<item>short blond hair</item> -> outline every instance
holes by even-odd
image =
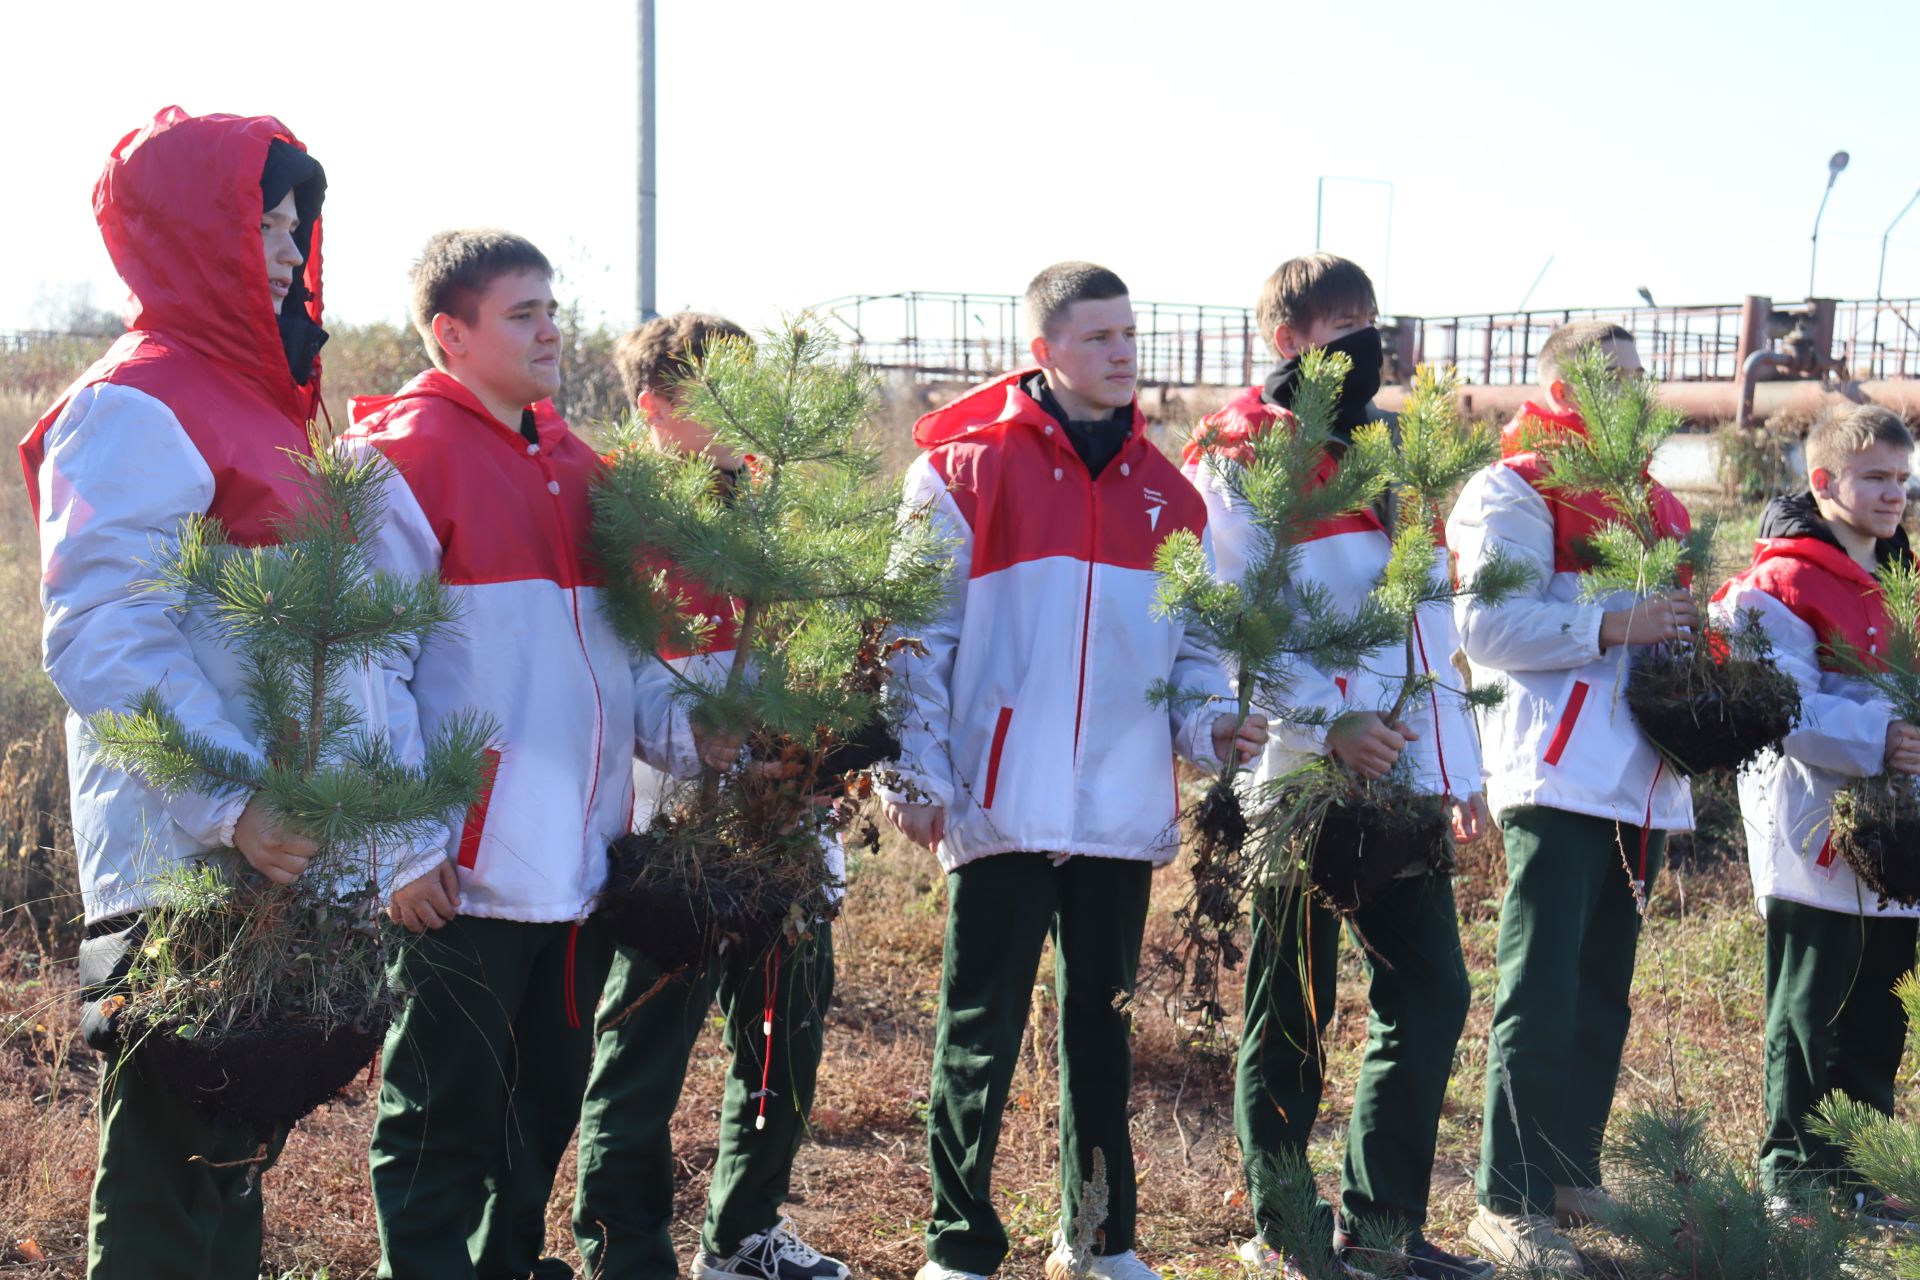
[[[1538,383],[1543,387],[1562,378],[1564,371],[1584,351],[1610,343],[1635,343],[1632,333],[1617,323],[1600,320],[1577,320],[1563,325],[1553,331],[1543,345],[1536,359]]]
[[[1818,421],[1808,435],[1804,448],[1809,480],[1815,470],[1824,470],[1837,478],[1854,457],[1878,445],[1887,444],[1911,451],[1914,443],[1913,435],[1899,414],[1883,406],[1867,404],[1835,409]]]

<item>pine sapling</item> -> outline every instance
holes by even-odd
[[[866,432],[876,387],[871,373],[836,358],[834,341],[803,320],[751,342],[721,339],[708,347],[676,391],[680,411],[749,463],[736,479],[726,481],[704,455],[673,456],[653,448],[636,422],[622,426],[594,495],[596,551],[606,573],[606,616],[628,645],[669,670],[693,723],[745,737],[749,760],[671,793],[647,831],[619,846],[601,911],[614,928],[671,969],[724,942],[755,949],[786,935],[802,937],[839,897],[822,845],[855,820],[873,768],[898,755],[898,741],[886,718],[887,658],[908,640],[884,641],[889,628],[912,628],[936,614],[946,591],[945,549],[926,519],[899,516]],[[674,657],[716,649],[730,652],[719,670],[689,668]]]
[[[1854,1175],[1873,1190],[1867,1194],[1872,1201],[1891,1199],[1909,1207],[1920,1203],[1920,1122],[1897,1119],[1836,1091],[1817,1105],[1809,1129],[1843,1148]],[[1920,1024],[1920,971],[1907,973],[1895,987],[1910,1035]],[[1920,1247],[1910,1243],[1895,1250],[1893,1275],[1902,1280],[1920,1280]]]
[[[150,690],[125,712],[103,711],[86,724],[104,764],[125,770],[163,793],[247,797],[279,828],[309,837],[320,846],[299,879],[286,886],[265,883],[232,851],[154,870],[156,904],[145,912],[122,994],[110,999],[122,1040],[143,1046],[143,1059],[217,1122],[264,1132],[291,1123],[331,1095],[369,1061],[398,998],[386,982],[390,936],[379,924],[387,879],[415,856],[438,858],[447,819],[481,794],[492,727],[480,717],[455,718],[432,737],[420,761],[404,760],[351,694],[380,663],[454,626],[454,604],[435,576],[404,578],[373,570],[362,540],[380,521],[386,464],[376,456],[353,462],[316,443],[311,453],[290,456],[301,472],[302,502],[275,523],[275,543],[235,547],[214,517],[190,517],[139,588],[164,594],[188,610],[189,624],[239,657],[257,752],[226,748],[185,727],[160,689]]]
[[[1621,377],[1600,348],[1580,352],[1565,371],[1585,431],[1544,430],[1532,442],[1545,461],[1549,501],[1596,499],[1603,516],[1584,550],[1588,563],[1581,589],[1590,600],[1639,599],[1682,591],[1707,568],[1711,529],[1691,530],[1684,509],[1652,481],[1649,471],[1656,449],[1682,425],[1680,413],[1659,401],[1657,383],[1645,376]],[[1739,765],[1782,740],[1799,717],[1798,686],[1772,663],[1770,643],[1755,619],[1747,618],[1731,629],[1709,628],[1698,642],[1685,636],[1673,643],[1638,646],[1623,687],[1630,711],[1667,766],[1686,776]],[[1621,663],[1628,663],[1629,646],[1621,646]]]
[[[1884,770],[1874,776],[1851,780],[1834,795],[1830,830],[1833,846],[1883,907],[1891,902],[1907,906],[1920,905],[1920,801],[1913,778]],[[1920,725],[1920,573],[1911,560],[1900,558],[1877,571],[1891,631],[1881,652],[1865,653],[1842,639],[1833,646],[1840,668],[1862,681],[1891,706],[1898,719]]]

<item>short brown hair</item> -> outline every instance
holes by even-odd
[[[1911,451],[1914,441],[1912,433],[1898,414],[1883,406],[1867,404],[1834,409],[1819,420],[1811,430],[1805,442],[1804,449],[1809,479],[1815,470],[1822,469],[1837,477],[1852,458],[1880,444],[1890,444]]]
[[[1560,378],[1565,369],[1583,351],[1611,342],[1635,342],[1632,333],[1617,323],[1598,320],[1577,320],[1563,325],[1553,331],[1543,345],[1536,359],[1538,383],[1543,387]]]
[[[535,270],[551,278],[553,272],[549,260],[528,239],[502,230],[484,228],[441,231],[430,238],[412,269],[411,319],[434,366],[444,368],[444,354],[433,334],[432,323],[435,314],[450,314],[469,324],[476,318],[478,299],[499,276]]]
[[[1033,336],[1049,336],[1058,320],[1074,302],[1085,300],[1104,300],[1127,296],[1130,291],[1123,280],[1113,271],[1093,263],[1081,261],[1066,261],[1047,267],[1034,277],[1026,291],[1025,298],[1029,328]]]
[[[727,339],[748,340],[746,331],[732,322],[716,315],[693,312],[681,312],[652,319],[616,339],[613,349],[613,361],[631,405],[643,391],[650,390],[673,397],[676,384],[692,373],[695,363],[703,357],[714,342]]]
[[[1321,318],[1350,310],[1370,315],[1377,313],[1376,295],[1369,277],[1358,264],[1333,254],[1316,252],[1286,261],[1271,274],[1263,287],[1256,312],[1258,322],[1271,348],[1275,331],[1283,324],[1301,333]]]

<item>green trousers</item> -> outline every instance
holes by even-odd
[[[1433,873],[1396,880],[1353,917],[1368,978],[1368,1045],[1359,1070],[1346,1144],[1341,1195],[1341,1223],[1351,1231],[1367,1219],[1418,1233],[1426,1218],[1439,1121],[1454,1054],[1468,1011],[1470,988],[1460,941],[1450,874]],[[1269,889],[1254,904],[1242,1037],[1236,1079],[1235,1122],[1256,1223],[1270,1246],[1302,1248],[1307,1242],[1282,1241],[1275,1157],[1285,1151],[1305,1154],[1323,1093],[1323,1037],[1335,1009],[1340,918],[1317,898],[1293,889]]]
[[[1044,853],[1006,853],[981,858],[950,873],[941,999],[930,1087],[928,1126],[933,1205],[926,1236],[927,1257],[946,1267],[982,1274],[992,1273],[1007,1255],[1008,1237],[991,1201],[991,1174],[1003,1113],[1029,1012],[1039,958],[1050,932],[1055,948],[1055,988],[1059,1011],[1060,1140],[1063,1223],[1070,1232],[1097,1148],[1104,1156],[1109,1205],[1094,1251],[1111,1256],[1134,1248],[1135,1182],[1127,1112],[1131,1085],[1130,1014],[1115,1004],[1133,992],[1153,872],[1146,862],[1076,855],[1057,865]]]
[[[209,1127],[191,1107],[147,1077],[138,1050],[109,1055],[98,1100],[99,1151],[89,1219],[88,1277],[92,1280],[258,1280],[262,1245],[262,1173],[280,1153],[285,1132],[265,1138],[266,1161],[257,1165],[241,1165],[261,1154],[262,1138]]]
[[[380,1103],[372,1138],[371,1175],[381,1249],[380,1277],[396,1280],[501,1280],[573,1276],[568,1264],[545,1256],[546,1208],[556,1170],[574,1131],[592,1052],[591,1013],[611,963],[612,941],[594,924],[536,924],[461,916],[441,929],[414,937],[398,963],[398,980],[410,994],[386,1041]]]
[[[672,1241],[675,1166],[669,1130],[693,1049],[717,996],[724,1023],[723,1046],[729,1063],[701,1246],[718,1257],[732,1256],[743,1239],[776,1226],[789,1189],[793,1161],[806,1129],[824,1042],[824,1018],[832,993],[834,970],[830,926],[822,922],[799,947],[784,943],[770,956],[724,958],[670,978],[643,1004],[636,1005],[664,976],[653,962],[625,947],[618,948],[597,1016],[597,1045],[581,1118],[574,1233],[589,1274],[600,1280],[650,1280],[679,1273]],[[771,1050],[762,1022],[770,1003],[773,1009]]]
[[[1904,1010],[1891,989],[1915,965],[1920,922],[1910,918],[1864,917],[1775,898],[1766,900],[1766,986],[1765,1099],[1771,1125],[1759,1153],[1763,1180],[1770,1189],[1785,1191],[1814,1180],[1847,1190],[1864,1189],[1850,1170],[1841,1149],[1803,1127],[1814,1106],[1835,1091],[1891,1116],[1907,1026]]]
[[[1491,1021],[1478,1202],[1502,1213],[1552,1213],[1555,1186],[1597,1187],[1603,1135],[1612,1105],[1631,1016],[1629,997],[1641,923],[1626,866],[1639,867],[1643,831],[1637,826],[1545,807],[1520,806],[1503,813],[1502,824],[1509,883],[1501,914],[1498,944],[1499,979]],[[1650,886],[1664,859],[1665,833],[1645,832],[1646,876]]]

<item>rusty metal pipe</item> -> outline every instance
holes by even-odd
[[[1742,428],[1748,427],[1752,424],[1754,392],[1760,368],[1769,367],[1790,373],[1795,365],[1793,358],[1783,353],[1764,348],[1750,353],[1743,363],[1740,380],[1735,425]]]

